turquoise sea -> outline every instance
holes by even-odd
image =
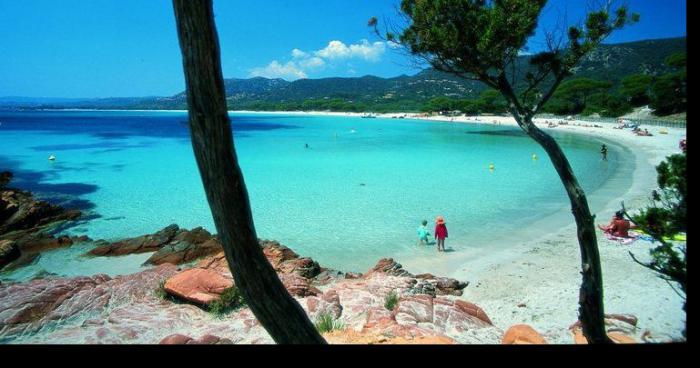
[[[436,215],[444,215],[449,231],[448,248],[452,253],[496,243],[501,236],[515,234],[532,222],[567,208],[569,202],[551,163],[542,149],[516,128],[490,124],[464,124],[395,119],[231,113],[237,152],[247,185],[259,238],[276,239],[302,255],[316,259],[321,265],[347,271],[364,272],[381,258],[431,257],[436,249],[416,246],[416,230],[423,218],[432,226]],[[192,152],[185,112],[44,111],[40,112],[0,112],[0,170],[12,170],[16,176],[14,186],[31,190],[39,197],[86,211],[86,220],[62,232],[112,240],[154,232],[172,223],[188,228],[199,226],[215,231]],[[9,273],[0,273],[0,279],[28,279],[40,271],[64,275],[106,273],[112,275],[136,272],[149,254],[106,259],[80,257],[93,245],[84,244],[70,248],[44,253],[34,265]],[[601,187],[616,171],[626,153],[609,142],[609,161],[600,160],[600,141],[594,138],[554,131],[555,137],[564,149],[585,190],[590,193]]]

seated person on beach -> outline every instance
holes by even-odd
[[[427,227],[428,221],[423,219],[421,227],[420,225],[417,231],[418,235],[418,243],[422,245],[423,244],[428,245],[429,243],[429,238],[430,234]]]
[[[645,129],[642,131],[641,129],[636,132],[636,134],[639,136],[654,136],[646,129]]]
[[[629,220],[624,219],[623,212],[618,210],[615,214],[609,225],[603,226],[599,225],[599,228],[606,233],[611,235],[615,237],[626,238],[630,237],[628,232],[631,226],[631,224]]]

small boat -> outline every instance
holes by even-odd
[[[55,161],[56,159],[57,158],[53,155],[51,155],[47,158],[51,161]]]

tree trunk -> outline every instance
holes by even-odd
[[[289,294],[265,257],[258,242],[243,176],[237,161],[225,97],[224,85],[220,62],[218,38],[215,27],[211,0],[173,0],[178,33],[182,55],[186,82],[189,119],[193,149],[215,225],[236,285],[241,291],[255,316],[276,342],[286,344],[316,344],[325,342],[300,306]]]
[[[548,134],[536,127],[529,116],[524,117],[514,113],[517,123],[526,133],[544,148],[555,168],[567,192],[577,226],[577,235],[581,254],[582,276],[579,298],[579,316],[584,334],[590,343],[612,343],[606,333],[604,321],[604,306],[602,273],[595,229],[594,218],[591,214],[584,191],[580,186],[566,157],[557,142]]]

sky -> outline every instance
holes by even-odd
[[[169,96],[184,90],[184,78],[171,0],[0,0],[0,96],[56,97],[75,98],[151,96]],[[214,8],[221,49],[223,74],[227,78],[247,78],[258,76],[291,80],[302,78],[351,77],[374,75],[385,77],[418,73],[418,69],[406,56],[378,38],[367,25],[368,18],[395,19],[399,0],[214,0]],[[686,36],[686,0],[627,0],[628,7],[641,16],[640,22],[613,34],[606,43]],[[534,52],[543,47],[544,30],[582,20],[590,0],[550,0],[541,17],[538,30],[528,45],[528,51]]]

